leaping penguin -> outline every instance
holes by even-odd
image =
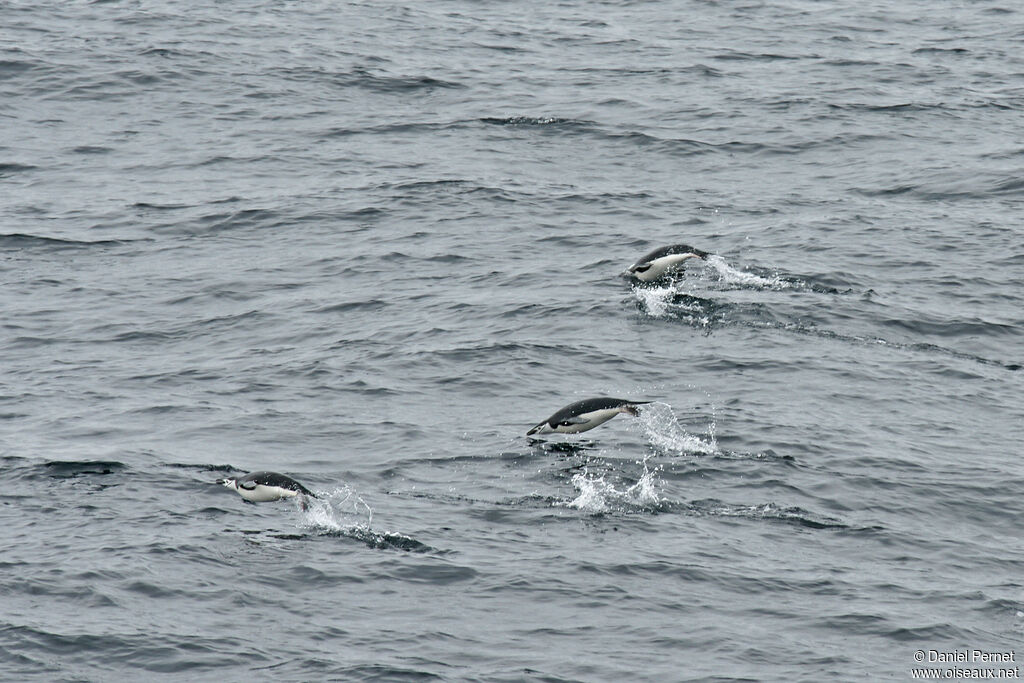
[[[219,484],[236,491],[247,501],[255,503],[275,501],[284,498],[300,497],[300,502],[305,509],[305,497],[318,498],[315,494],[294,479],[278,473],[262,471],[249,474],[239,478],[227,478],[216,480]]]
[[[606,397],[598,397],[579,401],[566,406],[528,431],[527,435],[555,433],[574,434],[590,430],[622,413],[635,416],[639,413],[638,405],[650,403],[650,401],[635,401]]]
[[[656,249],[643,257],[627,269],[625,274],[642,282],[651,282],[659,279],[684,264],[687,259],[693,258],[706,259],[709,253],[684,244],[677,244]]]

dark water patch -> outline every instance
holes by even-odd
[[[708,572],[706,568],[698,566],[660,560],[640,561],[626,563],[611,561],[605,563],[583,562],[576,563],[578,570],[583,573],[619,577],[630,577],[639,578],[652,575],[666,575],[689,582],[698,583],[715,580],[714,575]]]
[[[531,437],[526,437],[527,444],[539,455],[548,455],[552,454],[576,456],[577,455],[582,455],[589,451],[595,450],[597,446],[597,442],[589,440],[583,441],[548,441],[544,439],[539,439]]]
[[[340,680],[355,681],[417,681],[450,680],[449,675],[439,674],[428,670],[385,664],[363,664],[352,666],[335,667],[333,662],[323,662],[319,665],[307,660],[302,662],[301,670],[322,670],[324,674]]]
[[[884,326],[908,330],[916,335],[938,336],[944,338],[949,338],[961,336],[977,336],[981,337],[1004,336],[1017,336],[1021,330],[1018,326],[975,319],[971,320],[952,320],[892,318],[877,318],[876,322]]]
[[[536,199],[535,195],[524,192],[519,192],[503,187],[483,185],[475,181],[450,178],[446,179],[412,181],[400,183],[385,184],[380,186],[380,190],[389,191],[395,201],[409,200],[411,195],[421,195],[435,202],[440,198],[445,196],[458,197],[468,203],[474,203],[480,199],[487,199],[508,202],[527,199]]]
[[[120,333],[106,340],[110,342],[121,343],[126,343],[141,342],[146,343],[171,341],[177,338],[184,336],[185,332],[171,332],[153,331],[134,330]]]
[[[985,200],[995,197],[1019,195],[1024,192],[1024,180],[1015,175],[1011,176],[1001,175],[983,179],[975,177],[967,178],[954,177],[942,178],[920,183],[904,182],[887,187],[873,188],[851,188],[854,192],[867,197],[883,197],[907,195],[912,199],[931,202],[954,202],[966,200]]]
[[[670,67],[649,66],[651,67],[637,66],[621,67],[615,66],[611,67],[589,66],[573,69],[574,73],[597,74],[614,77],[619,76],[655,76],[668,78],[681,74],[694,74],[699,76],[716,78],[724,76],[726,72],[705,64],[698,63],[692,65],[668,68]],[[630,104],[630,100],[613,100],[617,103]]]
[[[0,61],[0,81],[15,77],[32,70],[40,68],[40,63],[21,60],[12,60],[6,59]]]
[[[228,231],[280,227],[286,224],[287,219],[276,210],[268,209],[249,208],[231,212],[217,212],[204,215],[187,223],[177,223],[168,226],[152,228],[157,231],[190,234],[218,233]]]
[[[757,53],[737,51],[730,51],[711,55],[711,58],[723,61],[768,61],[814,59],[819,59],[820,55],[788,55],[777,53]]]
[[[363,68],[357,68],[347,71],[337,71],[319,67],[303,67],[274,68],[271,73],[280,77],[285,81],[312,83],[335,88],[346,89],[356,88],[378,93],[410,95],[420,92],[429,92],[437,90],[464,89],[465,85],[456,81],[442,79],[427,75],[394,75],[379,73],[373,73]]]
[[[85,241],[17,233],[10,234],[0,234],[0,248],[21,250],[29,248],[48,249],[83,249],[100,247],[120,246],[127,243],[122,240],[107,240]]]
[[[0,586],[6,595],[29,596],[39,596],[45,599],[56,599],[66,606],[74,605],[86,609],[118,607],[118,603],[110,597],[95,587],[78,583],[71,584],[63,572],[51,571],[44,573],[38,572],[30,578],[17,577],[0,582]]]
[[[610,205],[620,209],[623,203],[631,203],[637,200],[646,200],[654,197],[651,193],[641,190],[633,191],[589,193],[571,192],[551,196],[551,201],[563,202],[569,204],[581,203],[595,205]],[[699,225],[705,222],[698,218],[691,218],[686,221],[686,225]]]
[[[429,91],[441,89],[462,89],[466,87],[463,83],[427,76],[375,76],[364,72],[355,74],[351,83],[344,85],[354,85],[378,92],[407,94],[417,91]]]
[[[940,104],[929,104],[909,102],[900,102],[902,103],[884,104],[854,103],[839,104],[833,103],[828,104],[829,108],[838,110],[849,111],[880,112],[885,113],[925,112],[934,111],[948,111],[948,106]]]
[[[383,184],[378,187],[383,190],[398,190],[400,194],[422,191],[428,194],[434,194],[440,190],[451,191],[457,193],[467,193],[482,189],[494,190],[499,188],[485,187],[474,181],[460,178],[441,178],[432,180],[419,180],[396,183]]]
[[[767,145],[763,143],[739,141],[709,142],[688,138],[667,138],[635,130],[627,130],[601,125],[593,121],[550,117],[481,118],[481,122],[491,125],[534,128],[545,133],[580,135],[615,142],[623,142],[658,153],[681,157],[697,156],[711,153],[732,154],[754,154],[767,151],[774,153],[796,153],[802,150],[785,145]],[[821,143],[808,143],[815,146]]]
[[[211,330],[228,330],[247,327],[258,321],[274,316],[255,309],[234,315],[219,316],[207,319],[181,322],[179,328],[168,330],[144,329],[132,329],[124,330],[128,323],[114,325],[104,324],[90,330],[90,333],[108,342],[128,344],[136,343],[157,345],[190,339],[199,334],[207,334]],[[184,375],[189,372],[195,373],[198,371],[183,371],[178,375]],[[137,376],[132,379],[140,379],[143,377]],[[207,379],[214,375],[206,375]]]
[[[576,236],[560,234],[546,235],[536,240],[539,244],[555,248],[566,247],[564,248],[578,249],[587,246],[590,242],[590,238],[583,236]]]
[[[445,130],[455,130],[464,125],[460,122],[445,122],[429,121],[423,122],[402,121],[357,127],[334,127],[320,133],[318,137],[322,139],[339,138],[364,135],[375,137],[405,135],[412,136],[432,133]]]
[[[638,132],[610,134],[607,137],[625,139],[633,143],[648,147],[653,151],[680,157],[696,156],[710,153],[739,154],[755,154],[768,151],[769,147],[761,143],[736,141],[729,141],[714,143],[694,139],[682,138],[662,138]],[[784,147],[776,147],[772,151],[779,153],[785,153]]]
[[[881,615],[858,613],[849,613],[830,616],[816,621],[815,626],[822,629],[857,635],[885,635],[891,632],[892,628],[891,621],[887,618]]]
[[[478,120],[486,124],[502,126],[517,126],[528,127],[532,126],[551,127],[570,129],[588,130],[594,127],[594,122],[555,117],[534,117],[521,115],[508,117],[483,117]]]
[[[131,207],[136,209],[160,211],[169,211],[189,208],[193,208],[195,205],[182,203],[166,204],[160,204],[148,202],[138,202],[131,204]]]
[[[729,461],[748,461],[773,462],[795,467],[799,466],[797,457],[790,455],[777,453],[772,449],[765,449],[764,451],[754,452],[723,450],[718,450],[712,453],[707,453],[699,451],[693,451],[687,454],[695,457]],[[725,441],[727,437],[718,437]]]
[[[439,551],[432,547],[406,535],[392,532],[379,532],[361,527],[357,527],[344,530],[321,532],[320,536],[342,536],[362,542],[370,549],[381,550],[395,550],[413,553],[438,553]]]
[[[221,374],[193,369],[161,373],[135,375],[129,376],[127,380],[150,383],[154,386],[194,386],[195,382],[209,381],[214,382],[223,378]]]
[[[529,53],[533,51],[527,47],[511,45],[506,45],[488,44],[476,42],[472,46],[484,49],[508,54],[525,53]]]
[[[134,593],[150,599],[162,600],[166,599],[171,600],[188,597],[188,592],[178,589],[169,589],[164,585],[160,585],[140,580],[134,580],[122,585],[121,588],[130,593]]]
[[[124,79],[118,78],[97,78],[89,82],[69,87],[61,91],[51,91],[40,93],[45,99],[78,102],[102,101],[109,102],[119,102],[133,98],[139,93],[135,83],[126,84]]]
[[[360,379],[345,381],[338,381],[335,377],[335,371],[327,368],[309,369],[301,374],[306,377],[315,376],[325,376],[330,383],[311,387],[311,393],[315,396],[325,396],[332,393],[349,393],[367,397],[373,396],[378,397],[399,397],[404,395],[403,391],[383,386],[376,386],[365,380]]]
[[[243,472],[232,465],[199,464],[189,463],[167,463],[163,465],[170,468],[194,470],[204,472],[224,473],[229,474]]]
[[[21,349],[43,347],[63,343],[64,339],[48,337],[36,337],[25,335],[12,338],[6,347],[10,349]]]
[[[856,293],[852,288],[840,289],[827,282],[835,277],[830,275],[818,276],[799,275],[781,272],[776,269],[767,268],[756,266],[745,266],[742,272],[751,274],[768,282],[770,284],[764,285],[753,283],[729,283],[755,289],[778,288],[780,283],[784,283],[783,288],[794,289],[822,294],[839,295],[848,295]]]
[[[150,634],[128,636],[124,635],[87,633],[71,635],[35,627],[10,625],[0,628],[0,639],[17,645],[19,650],[29,653],[38,652],[48,660],[55,656],[60,657],[65,667],[70,663],[87,666],[91,670],[110,670],[113,664],[156,673],[181,673],[203,669],[223,668],[228,652],[245,652],[245,659],[254,662],[264,661],[265,657],[249,648],[241,641],[229,638],[205,638],[198,636],[175,636],[169,640],[165,638],[154,640]],[[97,652],[103,653],[102,663],[95,662],[94,657]]]
[[[68,479],[80,477],[102,476],[119,474],[129,469],[126,464],[116,461],[50,461],[36,467],[39,476],[60,479]]]
[[[1020,369],[1020,363],[993,359],[930,343],[921,342],[907,343],[893,342],[877,337],[865,337],[843,334],[813,326],[794,323],[780,328],[786,331],[812,335],[825,339],[835,340],[859,345],[924,353],[930,355],[940,355],[983,365],[1000,367],[1013,371]]]
[[[86,145],[81,145],[73,148],[71,151],[76,154],[84,154],[88,155],[97,154],[105,154],[114,151],[110,147]]]
[[[793,320],[787,315],[779,314],[771,305],[760,303],[733,303],[656,288],[633,287],[637,311],[651,318],[679,322],[698,329],[707,334],[729,327],[747,327],[755,329],[770,329],[863,346],[935,354],[988,366],[1000,367],[1013,371],[1019,370],[1022,364],[1018,361],[994,359],[927,342],[894,342],[875,335],[853,335],[824,328],[814,322],[803,320]],[[945,337],[1014,336],[1018,328],[1012,325],[983,321],[930,321],[893,318],[875,320],[880,324],[909,331],[915,334]]]
[[[131,409],[124,413],[128,415],[150,415],[169,416],[177,414],[182,415],[193,413],[213,413],[217,411],[216,407],[188,404],[162,404],[158,405],[148,406]]]
[[[293,534],[269,533],[259,530],[236,530],[249,537],[264,536],[280,540],[307,542],[319,539],[341,538],[356,541],[370,549],[399,551],[417,554],[445,555],[445,553],[404,534],[393,532],[379,532],[363,525],[343,526],[331,525],[327,527],[311,522],[312,532]],[[363,582],[362,578],[332,576],[309,567],[297,567],[294,571],[306,572],[301,581],[308,584],[315,575],[321,583],[329,585],[341,583]],[[457,582],[471,577],[462,575],[458,572],[449,572],[442,568],[438,572],[438,576],[447,576]],[[431,580],[426,574],[418,580],[427,582]],[[287,579],[286,583],[291,583],[291,579]],[[467,568],[470,573],[474,571]]]
[[[140,50],[138,53],[141,56],[154,56],[164,58],[191,58],[195,56],[196,52],[164,47],[154,47]]]
[[[1013,177],[995,183],[991,190],[991,192],[998,194],[1018,194],[1024,191],[1024,179],[1017,177]]]
[[[211,303],[227,301],[245,302],[260,298],[263,293],[254,290],[247,284],[243,282],[232,282],[204,288],[202,292],[183,296],[176,296],[166,301],[167,304],[177,306],[193,306],[199,303]]]
[[[920,626],[892,628],[885,633],[885,637],[908,644],[933,643],[944,643],[969,642],[974,635],[948,622],[943,622]]]
[[[928,47],[923,47],[912,50],[911,54],[951,54],[956,55],[971,54],[969,49],[958,47],[950,48]]]
[[[511,507],[526,508],[544,510],[548,509],[555,505],[560,503],[559,499],[553,496],[538,494],[530,494],[505,498],[495,501],[491,504],[501,507]]]
[[[23,173],[35,170],[40,167],[29,164],[23,164],[9,162],[5,163],[0,163],[0,178],[12,176],[19,173]]]
[[[757,505],[733,505],[714,499],[705,499],[683,504],[674,505],[673,508],[698,516],[733,517],[782,523],[814,529],[833,529],[846,530],[850,527],[839,519],[816,514],[798,507],[782,507],[772,503]]]

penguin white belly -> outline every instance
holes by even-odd
[[[695,258],[695,255],[687,253],[688,254],[676,254],[664,256],[651,261],[650,266],[647,270],[635,274],[638,279],[642,281],[649,281],[656,280],[664,276],[669,270],[674,268],[681,264],[690,258]]]
[[[263,485],[257,485],[252,489],[247,489],[239,486],[238,491],[242,497],[251,502],[269,502],[288,497],[295,497],[298,492],[280,487]]]
[[[618,415],[622,410],[618,407],[613,408],[603,409],[580,414],[576,417],[585,421],[565,426],[559,426],[557,430],[563,433],[572,434],[590,430],[600,425]]]

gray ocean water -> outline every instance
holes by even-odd
[[[194,680],[762,681],[909,680],[917,650],[1013,652],[1024,638],[1024,372],[1024,11],[1008,0],[843,3],[833,0],[481,3],[263,2],[8,2],[0,4],[0,464],[0,679],[24,681]],[[526,438],[525,431],[563,405],[595,394],[654,401],[637,419],[623,416],[579,437]],[[292,501],[252,505],[214,482],[258,469],[286,473],[323,496],[304,512]],[[645,251],[680,241],[714,253],[664,285],[634,289],[619,274]]]

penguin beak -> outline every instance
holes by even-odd
[[[547,422],[542,422],[537,425],[528,431],[526,435],[531,436],[535,434],[545,434],[550,433],[554,431],[548,424]]]

